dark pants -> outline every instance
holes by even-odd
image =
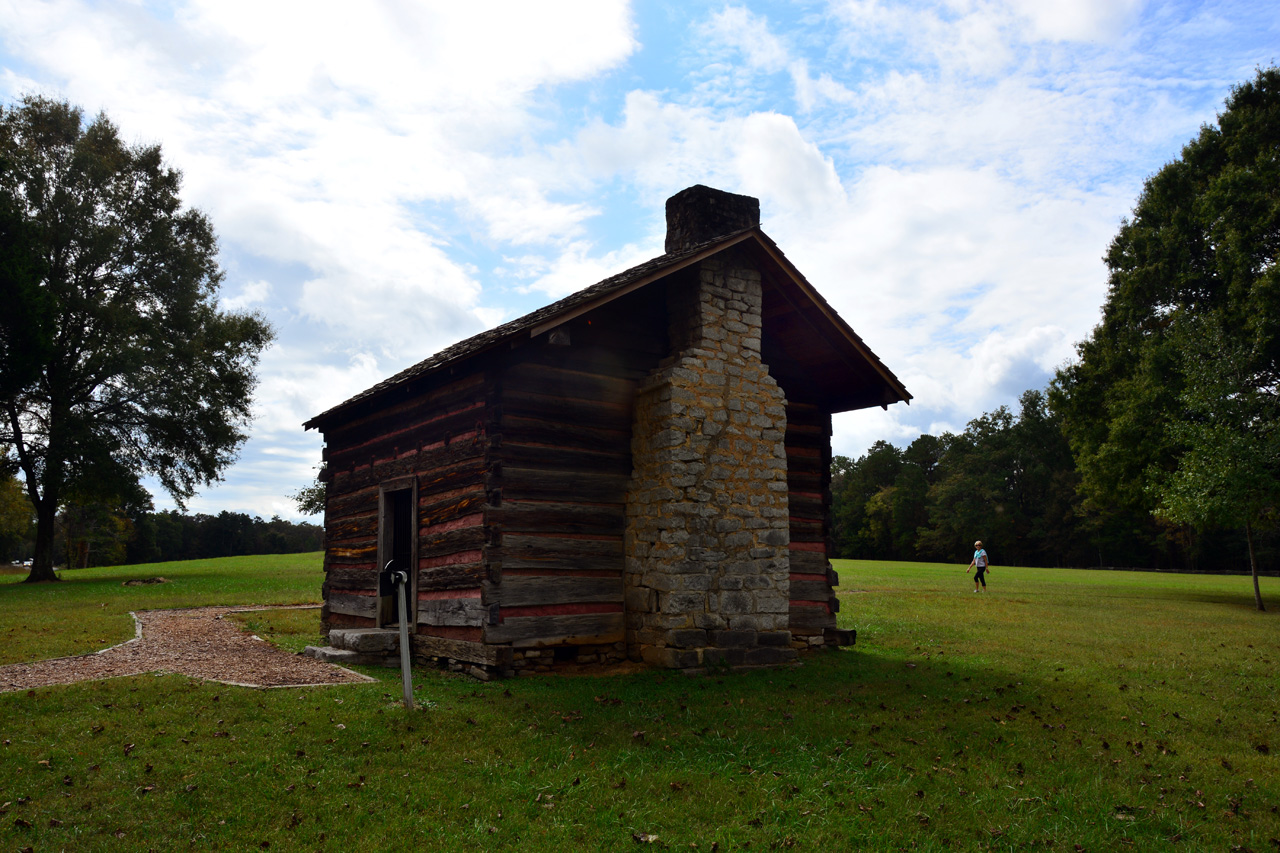
[[[975,568],[975,576],[974,574],[975,585],[980,583],[984,589],[986,585],[984,576],[987,567],[983,566]]]

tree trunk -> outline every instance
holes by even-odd
[[[24,583],[54,582],[60,580],[53,570],[54,560],[54,534],[56,511],[56,503],[46,498],[37,504],[36,509],[37,521],[34,557],[31,570]]]
[[[1260,594],[1257,566],[1250,523],[1246,522],[1245,529],[1248,546],[1256,609],[1259,611],[1266,611]]]

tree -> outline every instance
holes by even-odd
[[[0,299],[6,307],[0,322],[0,442],[13,449],[36,517],[35,556],[28,582],[54,580],[54,523],[59,508],[72,496],[80,503],[117,500],[135,490],[142,474],[152,473],[180,505],[231,463],[246,437],[257,358],[273,337],[269,324],[255,314],[220,311],[216,299],[222,279],[213,227],[203,213],[180,206],[180,173],[163,162],[159,145],[126,145],[105,114],[86,124],[79,108],[40,97],[28,97],[0,114]]]
[[[1079,361],[1059,372],[1053,390],[1053,405],[1063,416],[1089,505],[1151,516],[1158,511],[1170,519],[1195,519],[1198,526],[1224,522],[1230,513],[1190,511],[1189,497],[1212,472],[1238,471],[1265,440],[1265,430],[1229,441],[1232,394],[1246,393],[1244,386],[1226,391],[1235,378],[1202,373],[1236,342],[1247,342],[1247,364],[1233,370],[1238,376],[1273,376],[1280,357],[1280,156],[1280,68],[1259,69],[1254,79],[1234,88],[1215,126],[1205,125],[1180,156],[1147,180],[1130,219],[1126,220],[1108,250],[1109,290],[1101,323],[1078,348]],[[1237,479],[1230,502],[1254,505],[1267,489],[1259,481]],[[1217,398],[1204,389],[1210,386],[1223,391]]]
[[[326,508],[327,494],[326,484],[318,473],[313,485],[304,487],[289,497],[296,503],[299,512],[305,515],[314,515],[324,513]]]
[[[9,560],[13,554],[17,552],[22,544],[30,541],[33,514],[30,503],[20,484],[14,477],[0,470],[0,560]]]
[[[1217,317],[1211,316],[1183,324],[1179,331],[1184,374],[1189,380],[1182,394],[1183,411],[1171,421],[1171,436],[1182,448],[1177,469],[1150,485],[1158,500],[1157,513],[1197,527],[1242,526],[1246,536],[1256,609],[1265,610],[1260,591],[1253,530],[1264,518],[1273,517],[1280,506],[1280,374],[1279,365],[1259,354],[1260,341],[1229,334]]]

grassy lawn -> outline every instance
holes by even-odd
[[[0,665],[92,652],[134,638],[135,627],[129,611],[212,605],[320,603],[322,554],[318,553],[257,556],[62,571],[59,584],[24,585],[27,570],[0,572]],[[164,577],[169,583],[125,587],[125,581]]]
[[[1249,579],[994,567],[988,593],[976,596],[961,566],[841,562],[842,623],[859,631],[856,648],[809,658],[801,669],[694,678],[655,672],[596,678],[545,677],[486,684],[423,669],[415,674],[421,709],[404,713],[395,672],[375,670],[379,684],[316,689],[255,691],[167,676],[147,676],[0,695],[0,849],[234,849],[618,850],[647,845],[672,850],[1275,850],[1280,844],[1280,696],[1276,691],[1280,643],[1274,612],[1254,613]],[[0,582],[0,623],[10,644],[35,628],[50,656],[84,649],[79,620],[146,607],[255,601],[291,603],[316,596],[319,562],[313,554],[291,569],[262,559],[107,570],[38,593]],[[251,630],[290,649],[314,640],[315,611],[243,615]],[[124,588],[121,579],[157,574],[174,584]],[[1262,593],[1275,611],[1280,584],[1267,578]],[[34,605],[52,612],[37,624],[25,612]]]

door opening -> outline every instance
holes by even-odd
[[[409,595],[408,617],[411,631],[416,620],[416,583],[415,488],[390,489],[383,487],[382,502],[379,570],[385,569],[390,562],[392,570],[404,570],[409,573],[410,581],[407,591]],[[380,597],[378,623],[380,627],[397,626],[399,622],[396,600],[394,594]]]

